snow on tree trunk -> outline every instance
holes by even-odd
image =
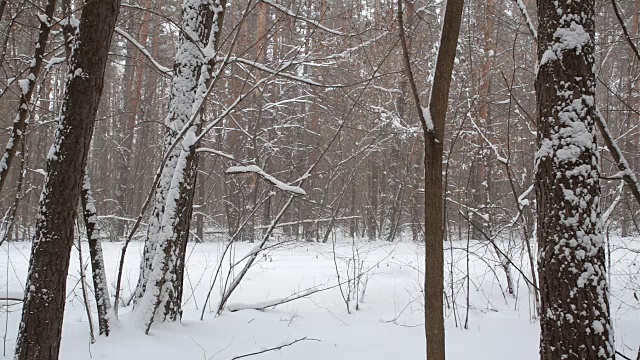
[[[89,246],[95,297],[98,312],[99,334],[109,336],[109,319],[111,306],[105,272],[101,241],[100,239],[101,233],[101,229],[97,217],[97,213],[91,189],[89,176],[85,172],[81,196],[81,200],[84,220]]]
[[[15,360],[58,359],[66,295],[66,285],[71,249],[74,239],[74,225],[83,182],[83,175],[103,86],[103,80],[112,35],[119,9],[120,0],[88,1],[83,7],[76,38],[72,40],[73,55],[71,59],[62,108],[53,144],[47,156],[47,174],[39,205],[39,212],[32,248],[21,322],[17,338]],[[78,25],[77,20],[73,19],[71,25]]]
[[[162,177],[155,195],[154,205],[141,265],[141,273],[136,291],[137,310],[144,321],[147,334],[154,320],[178,320],[181,314],[182,283],[185,251],[189,231],[197,170],[196,138],[201,128],[201,121],[197,113],[210,85],[219,34],[221,28],[226,1],[222,0],[209,1],[193,0],[185,0],[182,9],[182,27],[184,31],[180,36],[175,60],[168,116],[166,120],[165,146],[167,150],[176,139],[179,132],[195,117],[193,122],[179,145],[172,151],[162,171]]]
[[[600,208],[599,156],[595,129],[597,113],[595,99],[596,79],[594,73],[594,13],[595,1],[545,1],[538,1],[539,28],[538,35],[538,70],[536,82],[538,117],[538,151],[536,155],[536,188],[538,213],[539,271],[541,294],[541,331],[540,354],[542,360],[561,359],[613,359],[615,355],[610,321],[604,244]]]
[[[18,80],[19,86],[21,93],[17,114],[13,122],[13,127],[3,155],[0,161],[0,191],[1,191],[8,175],[11,163],[17,151],[20,147],[30,116],[32,110],[30,105],[32,96],[35,91],[36,85],[42,66],[50,32],[51,31],[56,4],[56,0],[49,0],[46,5],[44,14],[37,15],[40,21],[40,26],[38,38],[33,58],[31,60],[28,74],[25,79]],[[0,3],[0,17],[5,8],[6,2]]]

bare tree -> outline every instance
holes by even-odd
[[[447,2],[435,69],[435,74],[428,108],[421,108],[419,94],[412,72],[409,55],[405,39],[402,17],[402,0],[398,0],[398,13],[401,41],[404,53],[405,68],[411,87],[414,100],[422,126],[424,139],[425,193],[425,307],[425,323],[427,350],[427,360],[440,360],[445,358],[444,305],[443,301],[444,285],[444,202],[445,198],[442,171],[443,153],[446,118],[450,87],[464,4],[464,0],[451,0]]]

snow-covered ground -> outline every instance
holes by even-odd
[[[422,293],[423,246],[409,242],[393,244],[345,241],[337,244],[335,258],[332,244],[290,243],[265,253],[251,270],[229,302],[228,308],[245,308],[252,304],[264,303],[309,289],[319,290],[334,286],[338,280],[345,282],[354,277],[353,264],[367,273],[361,278],[358,308],[354,299],[348,312],[343,297],[349,289],[334,287],[265,311],[250,310],[226,311],[216,317],[214,311],[220,296],[220,286],[215,284],[211,303],[200,321],[203,305],[224,244],[218,243],[190,245],[188,256],[188,276],[185,282],[185,308],[182,324],[154,324],[148,337],[130,307],[121,309],[120,321],[114,324],[111,336],[98,338],[95,344],[90,344],[88,321],[78,284],[79,262],[76,250],[72,255],[61,354],[62,360],[125,359],[226,359],[307,338],[291,346],[259,355],[260,359],[424,359],[424,341]],[[530,293],[520,273],[514,269],[513,276],[518,281],[516,297],[503,296],[504,274],[495,265],[495,257],[485,243],[471,242],[469,259],[470,279],[468,330],[463,329],[467,310],[466,295],[467,243],[447,244],[447,295],[451,293],[451,258],[454,262],[453,289],[456,294],[455,311],[449,296],[447,314],[447,343],[448,359],[538,359],[538,323],[531,319]],[[615,320],[616,348],[634,359],[640,342],[640,302],[633,296],[640,296],[639,264],[640,239],[616,239],[612,248],[612,310]],[[4,244],[0,256],[0,297],[21,297],[27,270],[30,244],[26,243]],[[5,334],[3,354],[8,358],[12,356],[20,315],[20,305],[9,306],[3,306],[0,316],[0,333]],[[134,289],[137,278],[141,243],[132,243],[129,249],[124,279],[125,297]],[[105,243],[104,252],[112,297],[121,243]],[[237,244],[234,255],[239,258],[252,250],[254,244]],[[527,262],[522,254],[515,252],[512,257],[518,264]],[[528,266],[522,265],[522,272],[529,274]]]

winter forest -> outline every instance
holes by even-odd
[[[617,359],[640,360],[640,0],[0,0],[0,356],[17,360],[163,359],[429,359]]]

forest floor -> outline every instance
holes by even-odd
[[[188,255],[188,277],[185,281],[185,306],[182,323],[154,324],[149,335],[145,335],[139,318],[129,307],[121,309],[119,322],[113,324],[112,334],[108,338],[98,337],[95,344],[90,345],[89,326],[79,284],[79,261],[77,251],[73,252],[67,288],[68,292],[60,360],[119,359],[189,360],[194,359],[231,360],[236,356],[259,351],[307,338],[290,346],[250,358],[271,359],[424,359],[424,337],[422,295],[423,246],[409,242],[351,242],[345,239],[334,247],[332,243],[289,243],[263,254],[230,300],[227,309],[240,309],[286,297],[301,290],[308,293],[335,285],[339,281],[344,283],[354,278],[353,265],[363,270],[358,295],[358,310],[355,299],[350,300],[349,313],[343,297],[348,292],[347,285],[313,293],[306,297],[263,311],[245,309],[234,312],[226,310],[219,317],[213,312],[220,298],[220,287],[216,283],[202,322],[199,317],[223,246],[220,242],[190,245]],[[492,248],[483,242],[449,242],[446,248],[447,324],[447,359],[538,359],[539,324],[532,317],[532,304],[529,289],[518,270],[511,269],[516,283],[516,296],[504,295],[504,274],[497,265]],[[614,238],[612,242],[611,300],[617,349],[634,360],[640,344],[640,239]],[[21,297],[28,266],[30,243],[5,243],[0,254],[0,297]],[[0,321],[4,356],[11,359],[20,316],[20,304],[1,308]],[[132,243],[128,251],[124,279],[125,297],[136,285],[142,243]],[[104,253],[112,296],[121,243],[104,243]],[[241,243],[235,247],[235,257],[241,258],[253,249],[253,244]],[[511,256],[517,264],[527,264],[526,255],[512,250]],[[467,244],[469,249],[469,304],[467,308]],[[456,295],[455,304],[451,301],[451,262],[453,258],[453,291]],[[468,307],[468,329],[463,329]],[[522,265],[521,271],[529,275],[528,266]],[[88,249],[83,247],[83,255],[88,256]]]

